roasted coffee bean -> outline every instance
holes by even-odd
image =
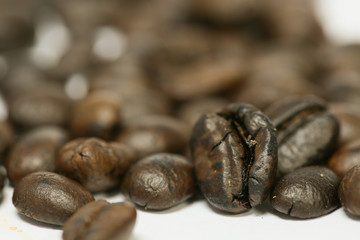
[[[360,110],[357,104],[354,104],[342,102],[336,103],[330,103],[329,107],[329,111],[335,115],[339,122],[340,127],[339,140],[339,145],[341,146],[360,138]]]
[[[68,218],[84,205],[94,200],[92,194],[85,189],[78,183],[59,174],[47,172],[38,172],[27,175],[15,186],[12,200],[14,205],[18,211],[28,217],[38,221],[56,225],[63,225]]]
[[[292,70],[283,68],[283,64],[273,63],[272,65],[265,68],[262,66],[255,66],[253,71],[246,80],[243,86],[240,86],[239,90],[235,97],[235,101],[245,102],[254,105],[263,111],[274,103],[283,99],[284,98],[296,95],[302,96],[314,93],[310,83],[299,73]]]
[[[26,20],[19,17],[11,16],[0,16],[0,52],[26,47],[31,45],[33,41],[34,37],[34,27],[28,22]]]
[[[79,209],[63,226],[63,240],[124,240],[129,239],[136,221],[136,210],[133,204],[128,202],[118,203],[110,203],[104,200],[98,200],[88,204]]]
[[[70,100],[66,96],[61,94],[59,95],[55,92],[41,92],[35,93],[24,93],[23,95],[19,95],[9,100],[9,111],[10,119],[16,124],[22,127],[28,128],[40,126],[45,125],[64,125],[67,123],[69,114],[70,106]]]
[[[351,214],[356,216],[360,216],[360,165],[356,165],[347,172],[343,178],[340,184],[339,189],[339,199],[345,211]]]
[[[162,89],[173,98],[178,100],[182,100],[198,98],[200,96],[206,96],[218,93],[221,93],[231,89],[239,84],[245,76],[247,69],[244,64],[246,64],[242,59],[229,56],[222,56],[223,59],[220,59],[199,61],[189,66],[181,67],[171,75],[172,77],[165,80],[160,83]]]
[[[239,213],[256,206],[262,203],[266,198],[275,179],[277,160],[277,148],[276,137],[273,126],[270,121],[263,113],[253,106],[239,103],[240,104],[232,104],[215,113],[203,114],[194,127],[190,145],[195,168],[196,175],[201,191],[211,206],[220,210],[233,213]]]
[[[335,173],[326,167],[318,166],[310,166],[298,169],[282,177],[276,185],[270,197],[272,207],[278,211],[293,217],[302,218],[315,218],[327,214],[336,209],[339,205],[337,191],[339,184],[339,180]]]
[[[166,153],[159,153],[143,158],[130,167],[123,180],[121,188],[126,197],[138,205],[146,209],[163,210],[174,206],[184,201],[193,195],[195,186],[193,167],[191,163],[185,157],[178,155]]]
[[[16,185],[23,177],[30,173],[42,171],[53,172],[55,171],[55,161],[57,152],[60,148],[67,140],[67,134],[64,129],[56,126],[42,126],[34,129],[20,137],[20,138],[12,148],[7,158],[5,163],[8,176],[12,184]]]
[[[327,164],[328,167],[336,173],[339,177],[341,179],[346,173],[348,171],[353,167],[360,164],[360,138],[356,141],[351,142],[339,149],[333,154],[331,158]]]
[[[90,191],[95,192],[107,190],[114,187],[119,183],[119,179],[125,172],[135,159],[133,150],[127,146],[120,143],[112,142],[108,143],[100,139],[94,138],[80,138],[69,142],[60,149],[56,162],[56,168],[58,172],[81,183],[84,187]]]
[[[314,165],[325,161],[329,158],[336,148],[339,131],[339,125],[337,119],[330,113],[326,109],[325,103],[318,99],[309,97],[305,98],[299,98],[295,97],[285,99],[271,106],[266,112],[272,121],[276,129],[278,146],[278,173],[281,175],[292,172],[294,170],[307,165]]]
[[[149,115],[133,120],[120,134],[116,140],[120,142],[126,144],[135,150],[137,158],[141,158],[155,153],[164,152],[180,153],[185,150],[190,133],[189,127],[181,121],[169,116],[153,115]]]
[[[203,98],[190,101],[189,101],[182,105],[181,106],[177,111],[177,115],[185,122],[192,126],[194,125],[201,115],[201,114],[215,111],[220,108],[227,106],[229,103],[226,99],[220,98],[212,98],[208,97],[210,98]]]
[[[0,202],[2,199],[2,195],[3,197],[2,191],[4,187],[6,178],[6,176],[1,170],[0,168]]]
[[[7,121],[0,121],[0,154],[4,153],[10,146],[13,143],[15,135],[12,125]]]
[[[98,137],[106,140],[110,140],[117,132],[119,126],[120,120],[120,100],[114,95],[111,92],[99,91],[90,94],[85,98],[81,100],[75,106],[73,110],[70,122],[70,129],[72,137]]]

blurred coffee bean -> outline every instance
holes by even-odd
[[[119,127],[121,110],[120,101],[117,96],[107,91],[96,91],[98,92],[93,92],[75,104],[74,104],[71,115],[70,120],[70,130],[72,138],[83,137],[96,137],[108,140],[112,139],[117,133]]]
[[[163,152],[180,153],[184,151],[187,145],[190,135],[190,127],[181,121],[169,116],[161,115],[148,115],[137,119],[135,119],[124,128],[120,133],[116,141],[126,144],[135,150],[136,158],[142,158],[151,154]]]
[[[58,172],[81,183],[85,188],[92,192],[104,191],[115,187],[119,182],[121,177],[132,163],[135,161],[135,154],[133,150],[124,144],[113,142],[108,143],[98,138],[79,138],[66,143],[60,150],[56,162],[56,168]]]
[[[0,204],[3,197],[3,189],[5,185],[6,176],[5,173],[4,174],[1,170],[0,173]]]
[[[146,209],[159,210],[163,210],[174,206],[184,201],[192,196],[195,188],[195,184],[193,166],[185,157],[178,155],[166,153],[159,153],[141,159],[132,166],[130,168],[125,175],[121,187],[122,191],[126,197],[138,205]]]
[[[347,102],[355,104],[360,104],[360,73],[357,68],[353,70],[344,70],[335,72],[328,76],[326,80],[325,79],[323,85],[325,93],[325,96],[328,101],[335,102]]]
[[[218,98],[212,97],[214,98],[207,97],[209,98],[204,98],[196,99],[186,102],[180,106],[177,110],[177,115],[185,122],[190,126],[193,126],[199,118],[203,113],[213,112],[218,109],[227,106],[229,103],[226,99],[222,98]]]
[[[12,148],[6,160],[6,168],[8,176],[12,184],[15,185],[25,176],[31,173],[44,171],[49,172],[55,172],[55,161],[58,150],[67,140],[67,134],[65,130],[56,126],[40,126],[42,127],[35,128],[19,137],[19,138]]]
[[[312,95],[315,89],[311,87],[311,83],[307,82],[300,74],[290,70],[284,69],[277,64],[267,69],[261,68],[261,71],[253,71],[248,77],[237,93],[235,93],[234,100],[236,101],[249,103],[263,110],[270,106],[272,104],[284,98],[292,96],[303,96]]]
[[[66,222],[63,227],[63,240],[91,240],[117,239],[125,240],[129,239],[135,224],[136,218],[136,210],[133,204],[128,202],[118,203],[109,203],[103,199],[89,203],[81,208],[70,218]]]
[[[136,95],[130,96],[124,99],[124,104],[122,112],[122,121],[125,126],[130,125],[135,121],[140,118],[146,117],[148,115],[167,115],[171,112],[172,102],[166,94],[159,90],[154,89],[150,89],[140,93]]]
[[[264,18],[268,23],[270,35],[279,42],[288,44],[299,45],[303,44],[308,45],[319,45],[326,42],[324,34],[314,10],[313,3],[311,0],[300,1],[294,0],[270,0],[265,2],[262,2],[264,11]],[[289,19],[302,19],[302,21],[292,21]]]
[[[62,226],[70,216],[74,214],[79,208],[92,201],[94,201],[92,194],[85,189],[78,183],[70,179],[56,173],[44,172],[38,172],[27,175],[15,186],[12,201],[18,212],[28,217],[41,222]]]
[[[301,98],[294,97],[282,100],[272,105],[265,111],[273,122],[276,130],[278,146],[278,174],[282,175],[293,171],[298,168],[309,165],[316,165],[328,160],[336,148],[339,131],[339,124],[335,116],[327,111],[325,103],[319,99],[315,98]]]
[[[327,165],[330,169],[334,171],[339,177],[341,179],[346,173],[348,171],[353,167],[360,164],[360,135],[358,139],[358,140],[353,141],[343,146],[334,153],[328,162]]]
[[[34,26],[32,26],[31,22],[26,21],[26,20],[19,17],[13,16],[6,16],[2,15],[0,18],[0,52],[4,52],[7,51],[26,47],[30,46],[33,42],[34,38]]]
[[[336,209],[339,205],[337,191],[339,184],[339,180],[335,173],[326,167],[316,166],[311,166],[298,169],[282,177],[276,185],[270,197],[272,207],[278,211],[293,217],[305,219],[319,217],[329,213]]]
[[[329,111],[335,115],[339,122],[340,126],[339,141],[339,145],[343,145],[353,141],[360,138],[360,124],[359,126],[360,118],[360,109],[357,104],[341,102],[336,103],[329,103]]]
[[[51,95],[51,91],[47,93],[37,94],[26,94],[18,97],[9,101],[10,119],[17,125],[27,128],[39,126],[44,125],[63,125],[67,124],[70,107],[69,100],[62,96]]]
[[[360,216],[360,165],[356,165],[347,172],[344,176],[340,184],[339,189],[339,197],[341,204],[346,212],[356,216]]]
[[[12,126],[9,122],[5,120],[6,121],[0,121],[0,154],[3,154],[12,144],[14,140],[15,136],[15,134]]]
[[[204,196],[212,207],[219,210],[231,213],[240,213],[261,204],[267,197],[275,179],[277,162],[277,148],[276,137],[273,126],[268,118],[258,109],[250,105],[238,103],[240,104],[231,104],[214,113],[203,114],[194,126],[190,144],[192,157],[194,161],[195,172],[200,189]]]
[[[179,71],[175,70],[174,75],[170,78],[165,80],[160,83],[161,88],[173,98],[179,100],[184,100],[223,92],[232,88],[241,83],[246,71],[245,62],[238,59],[233,59],[224,57],[223,59],[213,59],[215,60],[197,62],[190,66],[178,69]]]

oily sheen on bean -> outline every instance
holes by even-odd
[[[58,174],[49,172],[37,172],[28,175],[25,177],[15,186],[12,201],[17,210],[22,214],[28,217],[41,222],[62,226],[68,218],[84,205],[94,200],[94,196],[78,183],[68,178]]]
[[[214,113],[203,114],[194,127],[190,145],[195,167],[195,171],[201,191],[212,207],[219,210],[232,213],[239,213],[256,206],[262,203],[268,195],[271,187],[275,179],[277,162],[277,146],[274,128],[268,118],[259,110],[253,106],[239,103],[240,104],[231,104],[219,111]]]

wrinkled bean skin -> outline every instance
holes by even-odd
[[[356,216],[360,216],[360,165],[356,165],[356,166],[352,168],[346,173],[341,182],[339,188],[339,199],[345,211],[351,214]]]
[[[336,209],[339,205],[337,191],[339,184],[339,180],[335,173],[326,167],[318,166],[310,166],[298,169],[282,177],[276,185],[270,197],[272,207],[280,212],[288,215],[292,217],[303,218],[315,218],[329,213]]]
[[[113,142],[108,143],[98,138],[79,138],[65,144],[59,152],[56,162],[56,168],[58,172],[81,183],[85,188],[92,192],[104,191],[114,187],[119,183],[119,178],[135,160],[134,151],[124,144]]]
[[[328,167],[332,170],[341,178],[353,167],[359,164],[360,164],[360,140],[356,140],[358,141],[353,141],[337,150],[332,156],[327,164],[327,168]]]
[[[54,126],[42,126],[44,127],[39,127],[32,130],[23,135],[13,147],[10,152],[5,164],[8,176],[12,184],[16,185],[21,178],[32,172],[44,171],[53,172],[55,171],[55,160],[57,152],[62,145],[67,141],[67,134],[64,129]]]
[[[275,104],[265,111],[272,121],[276,129],[278,146],[278,173],[280,176],[293,171],[304,166],[318,164],[325,161],[329,158],[336,148],[339,131],[339,125],[335,116],[328,112],[324,103],[319,99],[307,97],[301,98],[294,97],[283,100]]]
[[[45,172],[38,172],[27,175],[15,186],[12,200],[14,205],[18,211],[28,217],[41,222],[62,226],[68,218],[84,205],[94,200],[92,194],[85,189],[78,183],[66,177],[55,173]]]
[[[277,162],[277,146],[275,133],[272,125],[268,118],[260,111],[256,108],[250,105],[244,104],[232,104],[216,113],[203,114],[194,127],[190,145],[198,183],[203,194],[212,207],[219,210],[231,213],[240,213],[246,210],[261,204],[268,195],[275,178]]]
[[[179,155],[166,153],[161,153],[157,154],[151,155],[140,160],[131,167],[125,175],[121,188],[125,196],[133,202],[146,209],[161,210],[172,207],[184,201],[193,195],[195,187],[195,183],[193,169],[193,165],[184,157]]]
[[[129,239],[135,224],[136,218],[136,210],[133,204],[128,202],[118,203],[110,203],[104,200],[98,200],[88,204],[79,209],[63,226],[63,240],[124,240]]]

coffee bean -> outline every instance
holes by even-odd
[[[185,158],[179,155],[164,153],[151,155],[136,162],[126,173],[121,186],[123,192],[125,196],[138,205],[146,209],[163,210],[174,206],[184,201],[193,195],[195,186],[195,183],[192,164]]]
[[[112,139],[117,132],[120,122],[120,100],[114,95],[111,92],[100,91],[89,94],[86,98],[79,101],[74,107],[71,118],[70,123],[70,129],[72,137],[96,137],[108,140]]]
[[[81,208],[70,218],[66,222],[63,227],[63,240],[121,240],[129,239],[135,224],[136,218],[136,209],[130,202],[116,203],[109,203],[104,200],[99,200],[87,204]]]
[[[267,196],[275,179],[277,160],[277,145],[274,129],[270,121],[263,113],[253,106],[245,104],[232,104],[218,112],[214,113],[203,114],[194,127],[190,144],[195,168],[196,175],[201,190],[203,194],[212,207],[224,211],[234,213],[239,213],[256,206],[262,203]]]
[[[336,151],[331,158],[327,164],[328,167],[332,170],[338,175],[340,179],[345,175],[348,170],[357,165],[360,164],[360,139],[357,140],[349,143]]]
[[[337,119],[330,113],[326,109],[325,103],[318,99],[309,97],[305,98],[298,98],[294,97],[285,99],[271,106],[266,112],[273,122],[276,129],[278,146],[278,171],[280,175],[292,172],[296,169],[308,165],[314,165],[325,161],[329,158],[336,148],[339,130],[339,125]]]
[[[0,173],[0,201],[1,201],[3,196],[2,191],[4,187],[6,178],[6,176],[1,170]]]
[[[179,120],[169,116],[157,115],[148,115],[134,120],[126,126],[124,130],[120,134],[116,140],[120,142],[126,144],[135,150],[137,158],[141,158],[155,153],[164,152],[180,153],[185,150],[190,133],[190,129],[186,124]]]
[[[42,126],[32,130],[23,135],[12,148],[7,158],[5,163],[8,176],[12,184],[16,185],[23,177],[30,173],[42,171],[53,172],[55,171],[55,160],[57,152],[62,145],[67,141],[67,134],[64,129],[54,126]]]
[[[339,145],[341,146],[351,142],[359,138],[360,134],[360,124],[359,126],[360,118],[360,110],[357,104],[348,103],[344,102],[340,102],[336,103],[330,103],[329,107],[329,111],[335,115],[339,122],[340,127],[339,140]]]
[[[77,182],[55,173],[45,172],[38,172],[27,175],[15,186],[12,200],[14,205],[18,211],[28,217],[38,221],[56,225],[61,225],[78,209],[82,206],[94,200],[92,194],[85,189]]]
[[[81,183],[84,187],[90,191],[95,192],[107,190],[116,186],[119,182],[119,178],[123,175],[130,165],[135,159],[133,150],[127,146],[120,143],[112,142],[108,143],[98,138],[80,138],[69,142],[63,146],[59,152],[56,162],[56,168],[58,172]]]
[[[56,92],[35,92],[33,93],[26,93],[22,94],[10,99],[9,106],[9,112],[10,118],[13,122],[22,127],[28,128],[40,126],[45,125],[64,125],[67,123],[69,114],[70,106],[70,100],[66,96],[62,95],[59,96]]]
[[[339,204],[338,200],[337,191],[339,184],[339,180],[335,173],[326,167],[318,166],[310,166],[308,167],[300,168],[282,177],[276,185],[270,197],[272,207],[278,211],[292,217],[303,218],[315,218],[329,213],[337,208]]]
[[[10,147],[14,140],[15,134],[12,125],[7,121],[0,121],[0,154],[2,154],[6,151],[7,151],[9,147]]]
[[[351,214],[356,216],[360,216],[360,165],[356,165],[347,172],[343,178],[340,184],[339,189],[339,200],[345,211]]]
[[[19,17],[11,16],[6,16],[2,15],[0,18],[0,52],[21,48],[29,46],[33,43],[34,35],[34,27],[28,22],[26,20]]]

